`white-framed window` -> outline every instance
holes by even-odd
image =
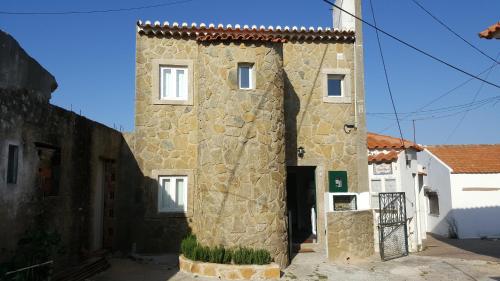
[[[178,66],[160,66],[160,100],[179,100],[184,101],[188,99],[188,67]]]
[[[396,179],[392,178],[387,178],[389,179],[385,179],[385,192],[397,192],[397,186]]]
[[[158,179],[159,183],[158,198],[158,212],[187,212],[187,202],[188,176],[159,176]]]
[[[344,69],[336,68],[334,69],[322,69],[323,76],[322,80],[323,95],[323,101],[329,103],[351,103],[351,74],[350,76],[351,70],[349,69]]]
[[[242,64],[238,64],[238,84],[240,89],[253,89],[254,85],[253,78],[253,65],[248,63],[240,63]]]

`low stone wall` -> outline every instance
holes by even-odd
[[[278,264],[274,263],[267,265],[243,265],[221,264],[199,262],[190,260],[181,255],[179,258],[179,266],[181,271],[192,274],[202,276],[214,277],[225,280],[245,280],[278,279],[280,278],[280,268]]]
[[[331,212],[327,213],[328,258],[331,260],[337,260],[351,258],[363,258],[368,257],[374,254],[373,218],[373,214],[371,210],[364,211],[353,211]]]

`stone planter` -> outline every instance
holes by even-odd
[[[199,262],[188,259],[182,255],[179,255],[179,266],[181,271],[195,275],[201,276],[221,278],[221,279],[236,280],[273,279],[280,279],[280,268],[278,264],[274,263],[266,265],[244,265],[222,264]]]

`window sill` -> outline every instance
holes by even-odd
[[[192,100],[165,100],[155,99],[153,102],[154,105],[182,105],[189,106],[193,105],[193,104]]]
[[[323,102],[328,103],[348,104],[352,103],[352,100],[350,96],[346,97],[347,96],[341,96],[337,97],[331,96],[324,96],[323,98]]]

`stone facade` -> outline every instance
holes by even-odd
[[[363,112],[364,108],[364,96],[355,67],[355,46],[351,40],[339,39],[317,40],[313,39],[261,40],[204,40],[196,40],[195,32],[169,33],[169,28],[153,33],[141,32],[141,26],[136,39],[136,130],[130,145],[134,150],[141,172],[147,178],[141,186],[146,202],[144,217],[148,227],[159,231],[141,232],[134,238],[139,251],[166,251],[177,249],[181,238],[188,231],[195,233],[203,244],[231,246],[241,245],[268,249],[277,263],[284,267],[288,262],[288,253],[286,191],[286,166],[316,166],[318,242],[326,247],[325,240],[324,194],[328,191],[328,171],[337,170],[348,171],[349,191],[357,193],[369,191],[363,179],[366,165],[359,167],[359,158],[366,159],[366,141]],[[179,214],[160,213],[157,206],[158,172],[169,173],[178,169],[191,170],[188,210]],[[158,68],[161,64],[186,66],[189,74],[189,99],[183,102],[158,102]],[[238,89],[238,63],[253,64],[255,85],[252,89]],[[326,82],[329,74],[345,74],[342,98],[326,96]],[[297,149],[301,145],[306,152],[303,158],[297,157]],[[355,129],[346,130],[346,125],[358,125]],[[181,27],[173,27],[173,32]]]
[[[365,258],[374,255],[374,240],[373,233],[374,229],[373,222],[373,214],[372,210],[365,210],[367,211],[347,212],[331,212],[327,213],[328,229],[328,258],[331,260],[345,260],[348,258]]]

